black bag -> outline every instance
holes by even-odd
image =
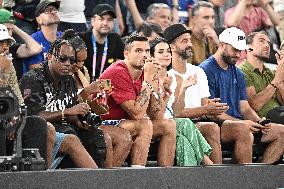
[[[106,149],[106,145],[104,137],[103,131],[97,127],[90,127],[90,130],[78,129],[78,133],[83,145],[94,160],[100,169],[104,167],[104,162],[106,158],[106,154],[107,150]]]
[[[271,120],[272,123],[284,124],[284,106],[280,106],[278,107],[277,107],[273,109],[268,112],[266,117]]]

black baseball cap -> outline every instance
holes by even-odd
[[[37,17],[42,13],[43,13],[45,9],[49,6],[53,6],[57,8],[58,10],[60,6],[60,2],[56,1],[52,1],[47,0],[40,2],[37,6],[35,12],[35,16]]]
[[[108,14],[112,16],[114,18],[116,18],[115,12],[113,7],[111,5],[107,4],[98,4],[93,10],[92,14],[93,16],[96,15],[102,16]]]
[[[170,43],[172,43],[174,39],[175,39],[181,35],[185,33],[189,33],[190,34],[192,33],[191,30],[187,29],[184,25],[180,24],[174,24],[170,26],[164,30],[163,34],[165,39]]]

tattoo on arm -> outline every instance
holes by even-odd
[[[145,105],[149,99],[148,95],[147,94],[147,89],[145,88],[140,94],[138,98],[136,100],[139,104],[141,107]]]

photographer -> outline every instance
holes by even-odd
[[[32,70],[25,75],[20,82],[20,88],[25,98],[25,103],[27,106],[29,115],[38,115],[42,117],[53,124],[58,132],[78,135],[82,142],[92,157],[96,161],[100,161],[105,158],[105,146],[103,138],[103,136],[96,127],[91,127],[87,124],[80,121],[80,119],[84,118],[88,117],[90,108],[88,104],[84,103],[78,103],[77,98],[77,89],[75,81],[71,75],[71,64],[75,64],[75,51],[72,45],[66,40],[62,40],[58,39],[53,43],[48,54],[48,62],[41,68]],[[101,151],[96,151],[95,146],[96,144],[98,148],[101,148]],[[102,143],[97,144],[98,140]],[[98,166],[102,166],[100,162]]]

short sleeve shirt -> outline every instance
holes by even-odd
[[[38,115],[39,112],[46,111],[51,112],[60,111],[64,109],[69,108],[73,106],[78,103],[77,98],[77,91],[76,82],[72,76],[66,76],[61,78],[58,89],[54,89],[53,81],[48,68],[48,64],[44,64],[43,68],[37,68],[30,71],[21,78],[20,83],[20,89],[24,97],[25,97],[24,102],[27,107],[28,115]],[[56,128],[57,131],[62,132],[66,132],[66,130],[72,131],[74,129],[67,126],[65,126],[69,128]],[[62,125],[60,120],[53,122],[57,125]]]
[[[185,100],[184,98],[185,104],[185,108],[191,108],[200,107],[201,105],[201,99],[204,98],[208,98],[210,95],[208,84],[207,77],[205,73],[202,69],[197,66],[192,65],[187,63],[186,68],[186,73],[182,74],[179,73],[173,69],[172,69],[168,71],[168,75],[172,77],[173,81],[170,87],[171,91],[173,91],[171,95],[167,105],[167,109],[165,115],[168,119],[173,111],[172,108],[172,104],[173,104],[175,100],[174,91],[176,90],[177,84],[176,79],[176,75],[182,76],[183,80],[184,80],[188,78],[189,76],[193,76],[195,73],[197,76],[197,84],[192,86],[188,87],[185,92]]]
[[[227,103],[229,107],[226,113],[231,116],[236,118],[241,119],[240,108],[240,100],[247,100],[246,89],[245,81],[243,73],[234,65],[229,65],[227,70],[222,69],[217,63],[214,57],[212,56],[199,65],[205,72],[207,76],[208,80],[209,88],[211,96],[210,98],[220,98],[222,103]]]
[[[113,87],[112,91],[112,95],[109,97],[108,102],[109,110],[109,114],[105,115],[102,116],[103,119],[108,120],[114,119],[117,120],[124,119],[128,119],[129,117],[127,113],[120,106],[123,102],[131,100],[136,100],[137,96],[139,96],[142,85],[143,79],[143,73],[139,79],[135,80],[132,79],[130,74],[126,65],[123,61],[119,61],[113,64],[104,71],[100,77],[100,79],[111,79],[111,83]]]
[[[247,60],[242,65],[240,68],[244,74],[246,83],[246,86],[249,87],[254,86],[256,93],[259,93],[263,91],[271,82],[274,78],[274,73],[268,68],[264,66],[262,74],[258,69],[254,68]],[[257,112],[260,117],[265,117],[268,112],[269,111],[274,108],[277,107],[281,106],[280,105],[279,101],[277,99],[276,95],[275,95],[260,109],[261,110]]]
[[[24,63],[23,73],[25,74],[28,70],[29,72],[29,65],[38,64],[43,62],[46,58],[46,54],[47,54],[49,49],[51,45],[51,41],[50,43],[44,36],[42,32],[43,31],[37,31],[36,33],[32,34],[32,38],[40,44],[42,48],[42,51],[38,54],[26,59]],[[57,38],[60,38],[62,34],[62,32],[57,32]]]

